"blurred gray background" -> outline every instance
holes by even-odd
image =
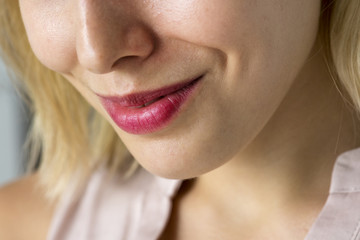
[[[3,63],[0,58],[0,186],[12,181],[21,176],[25,169],[23,145],[26,133],[26,126],[29,121],[26,112],[25,105],[21,103],[21,101],[14,88],[9,78]]]

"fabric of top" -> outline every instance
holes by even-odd
[[[69,190],[63,197],[58,205],[54,215],[47,240],[155,240],[162,234],[171,213],[172,200],[181,185],[181,180],[171,180],[152,175],[141,167],[132,178],[122,182],[119,177],[111,178],[107,177],[106,171],[102,168],[93,174],[86,187],[80,194],[74,194]],[[305,240],[360,240],[360,148],[342,154],[337,158],[333,170],[329,195],[323,208],[307,235]]]

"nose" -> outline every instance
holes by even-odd
[[[77,18],[79,23],[76,39],[76,51],[79,63],[81,66],[94,73],[101,74],[107,73],[112,71],[123,61],[131,59],[146,59],[152,52],[154,48],[154,38],[148,28],[137,19],[133,18],[135,14],[127,9],[122,8],[127,1],[93,0],[79,0]]]

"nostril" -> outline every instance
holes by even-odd
[[[139,57],[134,55],[132,56],[127,56],[117,59],[111,67],[111,70],[116,70],[114,69],[120,68],[121,65],[125,65],[124,64],[129,62],[138,60],[139,58]]]
[[[107,49],[100,45],[89,42],[95,39],[87,39],[88,41],[83,41],[85,40],[80,41],[78,40],[76,49],[77,57],[79,63],[82,67],[91,72],[98,74],[103,74],[111,71],[111,67],[113,63],[112,57],[110,53]]]
[[[137,65],[146,59],[152,54],[153,48],[152,43],[148,43],[144,42],[144,46],[135,45],[133,43],[127,46],[118,41],[109,39],[105,37],[101,37],[97,38],[93,37],[93,39],[87,39],[87,41],[79,42],[77,49],[78,59],[80,64],[91,72],[99,74],[104,74],[120,68],[133,64]],[[109,44],[105,43],[109,42]]]
[[[142,19],[129,13],[123,6],[122,1],[112,1],[91,0],[87,1],[79,1],[80,4],[78,9],[79,13],[77,14],[79,22],[76,37],[76,44],[79,64],[93,73],[106,73],[123,64],[133,62],[138,59],[141,60],[145,59],[151,54],[154,49],[154,33]]]
[[[78,59],[82,67],[86,68],[89,71],[96,74],[103,74],[107,73],[111,71],[111,64],[107,63],[106,64],[107,60],[102,58],[101,56],[82,54],[84,55],[78,55]]]

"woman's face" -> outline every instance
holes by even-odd
[[[321,0],[154,0],[20,0],[21,11],[32,49],[41,62],[49,68],[61,73],[112,125],[131,153],[148,170],[161,176],[173,178],[185,178],[194,177],[221,166],[249,144],[261,131],[276,110],[307,59],[314,44],[317,34]],[[155,90],[201,77],[199,81],[174,93],[162,92],[163,98],[145,107],[134,108],[153,99],[137,97],[119,98],[130,94]]]

